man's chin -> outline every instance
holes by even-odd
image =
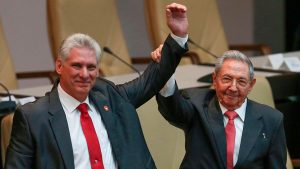
[[[92,85],[89,83],[78,83],[74,86],[77,88],[88,88]]]
[[[90,89],[90,87],[88,86],[78,86],[77,88],[76,86],[76,91],[79,93],[88,93]]]
[[[233,99],[227,98],[223,100],[224,103],[222,104],[229,106],[229,107],[233,107],[237,105],[238,103],[239,102]]]
[[[225,95],[225,98],[231,100],[239,99],[238,98],[238,96],[234,95],[227,95],[229,94]]]

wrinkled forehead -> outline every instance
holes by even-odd
[[[240,60],[232,59],[226,59],[228,60],[224,60],[223,64],[221,64],[220,69],[219,69],[214,73],[219,74],[231,74],[236,75],[241,74],[239,75],[245,74],[250,77],[250,72],[249,65],[245,62]]]

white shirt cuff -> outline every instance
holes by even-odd
[[[161,89],[159,93],[163,96],[166,97],[173,95],[175,91],[175,86],[176,88],[175,83],[175,78],[174,74],[173,74],[162,89]]]
[[[187,36],[183,38],[175,35],[172,33],[171,32],[171,37],[183,48],[185,48],[185,45],[188,39],[188,35],[185,35]]]

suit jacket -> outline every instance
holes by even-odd
[[[156,94],[174,72],[180,60],[180,56],[187,51],[181,48],[172,38],[168,37],[164,45],[162,52],[162,59],[160,63],[156,63],[152,62],[144,72],[142,76],[130,82],[120,85],[116,85],[102,78],[97,79],[95,84],[89,94],[90,99],[100,113],[102,119],[108,133],[108,136],[112,146],[113,154],[118,164],[118,169],[152,169],[156,168],[144,138],[136,109]],[[10,143],[8,148],[5,169],[74,169],[74,162],[72,146],[66,117],[61,104],[59,100],[57,88],[55,86],[50,93],[34,102],[22,106],[15,112]],[[103,106],[108,106],[109,110],[105,111]]]
[[[210,89],[195,89],[188,96],[182,95],[177,88],[174,95],[166,98],[157,94],[157,99],[160,113],[173,125],[182,129],[185,134],[185,142],[186,153],[180,167],[182,169],[226,169],[226,138],[222,112],[219,106],[215,91]],[[255,102],[248,99],[242,136],[238,159],[234,169],[281,169],[286,168],[286,154],[287,154],[283,122],[283,115],[278,111],[270,107]]]

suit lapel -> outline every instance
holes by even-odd
[[[116,114],[112,108],[111,103],[110,105],[107,97],[106,97],[101,93],[97,91],[91,91],[89,96],[94,105],[95,105],[101,116],[101,118],[104,124],[107,131],[108,136],[111,143],[114,154],[115,157],[118,162],[119,160],[119,155],[121,150],[118,142],[120,141],[118,135],[118,127]]]
[[[64,111],[61,104],[59,100],[57,88],[54,88],[50,94],[50,102],[49,115],[50,113],[49,121],[57,143],[66,169],[74,169],[74,161],[72,145],[70,137],[70,135],[66,118]]]
[[[254,145],[263,127],[263,124],[261,119],[262,115],[258,113],[253,106],[253,103],[249,100],[248,100],[245,117],[245,119],[242,136],[237,165],[242,164],[250,152]]]
[[[208,121],[214,137],[214,142],[216,143],[219,154],[220,155],[224,166],[226,166],[226,138],[224,126],[223,116],[219,107],[216,97],[214,97],[210,102],[208,107],[207,118],[208,116]]]
[[[192,101],[199,113],[200,119],[201,117],[201,122],[205,128],[205,131],[207,131],[208,140],[209,139],[213,149],[213,153],[217,156],[218,161],[216,162],[223,166],[223,169],[226,165],[226,141],[225,143],[226,138],[225,133],[223,119],[221,111],[219,109],[216,98],[214,97],[215,93],[208,93],[210,94],[205,94],[204,98],[206,99],[200,98],[204,96],[193,98]],[[199,103],[200,100],[200,105]]]
[[[105,126],[108,131],[115,130],[116,120],[114,117],[115,114],[113,112],[112,107],[109,103],[108,99],[102,93],[98,92],[96,92],[92,91],[91,93],[90,91],[90,99],[91,99],[93,103],[96,107],[100,114],[104,124],[105,124]],[[110,132],[107,133],[110,134]]]

